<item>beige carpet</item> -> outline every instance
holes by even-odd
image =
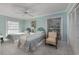
[[[0,55],[70,55],[74,54],[70,45],[67,44],[66,41],[59,41],[58,45],[58,49],[57,49],[54,47],[49,45],[45,45],[44,43],[38,47],[33,51],[32,52],[28,52],[27,50],[23,48],[18,48],[16,44],[16,43],[7,42],[2,44],[1,46],[0,44]]]

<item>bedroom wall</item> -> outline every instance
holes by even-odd
[[[5,37],[6,33],[5,35],[6,31],[6,19],[5,21],[6,17],[0,15],[0,36],[2,34],[4,37],[5,39]]]
[[[20,23],[20,31],[23,32],[25,31],[25,20],[21,20]]]
[[[45,17],[40,17],[36,18],[36,32],[39,27],[43,27],[47,33],[47,21]]]
[[[36,20],[36,31],[39,27],[43,27],[45,30],[47,34],[47,19],[53,17],[55,17],[62,16],[63,20],[63,25],[62,23],[63,27],[63,37],[64,39],[62,40],[67,40],[67,17],[66,13],[59,13],[55,14],[42,17],[37,17]],[[0,34],[3,34],[5,38],[6,32],[6,20],[10,18],[11,19],[15,19],[10,17],[4,16],[1,15],[0,18]],[[20,26],[20,31],[23,32],[27,29],[25,28],[29,28],[27,27],[31,28],[31,21],[27,20],[19,20]]]
[[[27,20],[21,20],[20,23],[20,31],[22,32],[26,31],[27,28],[31,28],[31,21]]]
[[[43,27],[46,31],[47,33],[47,19],[54,17],[62,17],[63,21],[62,19],[63,24],[62,22],[63,28],[63,39],[61,40],[67,40],[67,14],[65,12],[59,13],[46,16],[42,17],[40,17],[36,18],[36,25],[37,23],[36,28],[37,30],[39,27]]]
[[[29,22],[25,20],[21,20],[20,18],[20,20],[18,19],[6,16],[0,15],[0,34],[2,34],[5,39],[7,32],[7,20],[16,21],[18,21],[20,26],[20,30],[21,32],[25,31],[26,27],[30,27],[29,23],[30,24]]]

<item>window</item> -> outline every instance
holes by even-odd
[[[8,22],[8,34],[14,33],[18,33],[19,31],[19,22],[9,21]]]

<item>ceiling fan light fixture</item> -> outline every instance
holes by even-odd
[[[25,11],[24,13],[27,14],[29,12]]]

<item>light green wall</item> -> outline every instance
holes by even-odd
[[[47,19],[44,17],[39,17],[37,18],[36,19],[36,32],[38,28],[43,27],[45,30],[47,34]]]
[[[27,20],[25,20],[25,31],[27,28],[31,28],[31,21]]]
[[[64,13],[59,13],[51,15],[50,15],[43,17],[37,17],[36,20],[36,29],[40,28],[38,27],[43,27],[46,31],[47,34],[47,19],[49,18],[50,19],[52,17],[62,17],[63,21],[63,25],[62,23],[63,27],[63,40],[67,40],[67,15],[64,11]]]
[[[1,33],[4,37],[5,39],[6,31],[6,19],[5,21],[6,17],[2,16],[0,16],[0,35]]]
[[[20,32],[26,31],[25,30],[25,22],[26,21],[23,20],[19,21],[20,27]]]
[[[6,37],[7,29],[6,28],[7,24],[7,20],[18,21],[20,25],[20,30],[21,32],[26,31],[24,30],[28,27],[30,27],[30,22],[23,20],[17,20],[16,18],[12,18],[7,16],[4,16],[0,15],[0,35],[1,33],[4,37],[5,38]]]
[[[45,30],[47,34],[47,19],[51,17],[62,17],[63,20],[62,22],[64,23],[62,24],[63,25],[63,40],[67,40],[67,13],[66,12],[58,13],[57,14],[52,14],[52,15],[44,16],[44,17],[37,17],[35,19],[36,20],[36,31],[39,27],[43,27]],[[21,27],[24,32],[26,28],[30,27],[31,28],[31,21],[26,20],[21,23],[22,24],[22,27]],[[24,27],[22,28],[22,27]],[[23,26],[24,25],[24,26]],[[24,28],[24,29],[23,29]]]
[[[43,27],[47,33],[47,18],[53,17],[62,16],[63,20],[63,25],[62,23],[63,27],[63,36],[64,40],[67,40],[67,17],[66,13],[57,13],[59,14],[55,14],[44,17],[39,17],[35,18],[36,22],[36,31],[39,27]],[[3,34],[5,38],[6,32],[6,19],[9,17],[5,16],[0,16],[0,34]],[[27,20],[19,20],[20,27],[20,31],[23,32],[27,29],[25,28],[29,28],[27,27],[31,28],[31,21]]]
[[[27,28],[31,28],[31,21],[27,20],[21,20],[20,23],[20,31],[22,32],[26,31]]]

